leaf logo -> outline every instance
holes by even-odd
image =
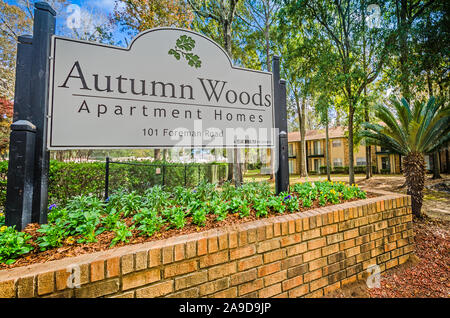
[[[188,65],[192,67],[199,68],[201,67],[201,61],[198,55],[194,54],[190,52],[195,48],[195,42],[190,36],[182,35],[177,39],[175,48],[169,50],[167,54],[172,55],[178,60],[183,57],[188,61]]]

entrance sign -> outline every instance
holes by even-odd
[[[235,67],[225,51],[216,43],[200,34],[188,30],[172,28],[159,28],[141,32],[127,48],[111,46],[55,36],[56,11],[46,2],[35,2],[33,35],[18,36],[14,106],[14,122],[11,126],[10,144],[5,211],[5,224],[21,230],[29,223],[46,223],[48,210],[48,186],[50,150],[167,147],[215,148],[264,147],[274,148],[276,193],[281,193],[289,189],[286,97],[286,82],[280,78],[280,57],[273,56],[271,73]]]
[[[235,67],[225,51],[212,40],[192,31],[173,28],[157,28],[140,33],[126,49],[118,47],[54,36],[52,42],[51,71],[48,117],[48,135],[47,145],[49,149],[133,148],[187,146],[208,147],[274,147],[274,93],[272,73]]]

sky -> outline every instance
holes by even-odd
[[[87,21],[98,21],[100,16],[102,19],[106,19],[108,17],[113,13],[115,5],[115,0],[66,0],[69,6],[62,12],[58,12],[56,19],[56,23],[57,27],[56,30],[57,34],[60,32],[61,28],[67,26],[67,18],[74,12],[74,8],[69,5],[72,5],[78,6],[80,10],[84,12],[84,16]],[[123,45],[125,35],[121,33],[118,29],[113,31],[114,40],[120,45]],[[20,2],[20,0],[6,0],[7,4],[18,5]]]

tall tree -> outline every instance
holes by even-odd
[[[263,62],[267,71],[271,72],[272,67],[271,62],[272,61],[274,36],[273,27],[275,26],[277,19],[277,14],[280,8],[280,5],[278,1],[270,0],[244,0],[242,8],[242,13],[238,13],[239,18],[243,20],[246,24],[248,26],[256,32],[257,36],[258,48],[260,48]]]
[[[14,96],[15,74],[17,39],[21,34],[30,34],[32,31],[32,17],[18,5],[12,5],[7,3],[3,0],[0,0],[0,81],[0,98],[12,100]]]
[[[116,0],[113,16],[114,21],[120,25],[123,31],[128,32],[128,34],[132,35],[145,30],[158,27],[169,27],[190,28],[190,25],[193,19],[193,15],[189,6],[185,1],[179,0]]]
[[[205,1],[197,0],[187,0],[193,11],[198,17],[207,21],[212,20],[218,28],[217,30],[206,28],[206,30],[213,32],[212,36],[219,34],[220,38],[220,41],[230,58],[233,59],[232,39],[233,27],[233,23],[236,17],[236,11],[240,0],[224,0],[220,1],[216,0],[209,0]],[[228,166],[229,168],[228,180],[234,179],[236,186],[243,184],[243,177],[240,156],[240,150],[235,148],[233,149],[228,149],[226,153],[232,157],[232,163],[230,162]]]
[[[339,57],[334,64],[337,76],[331,80],[339,82],[342,92],[345,97],[347,106],[348,131],[349,175],[349,183],[354,183],[354,118],[359,99],[365,87],[377,78],[387,57],[394,38],[393,34],[386,36],[381,28],[372,31],[366,36],[367,41],[378,42],[378,45],[371,46],[371,59],[368,65],[371,69],[365,73],[362,69],[361,30],[360,15],[360,0],[327,0],[323,1],[301,0],[287,0],[286,4],[292,17],[300,28],[303,24],[310,25],[317,22],[321,28],[321,35],[325,36],[333,45]]]

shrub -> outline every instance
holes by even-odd
[[[32,237],[28,234],[23,232],[16,231],[14,227],[10,227],[3,225],[0,228],[0,263],[11,264],[15,262],[15,259],[21,255],[28,253],[34,248],[26,242]]]

